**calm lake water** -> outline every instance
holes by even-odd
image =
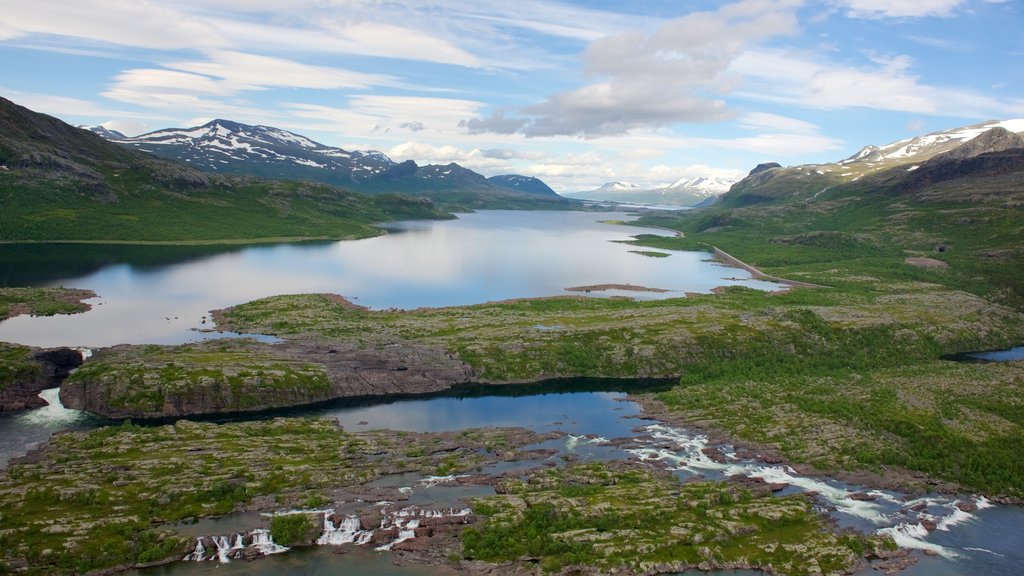
[[[684,292],[707,292],[717,286],[737,284],[764,289],[778,289],[777,284],[751,280],[748,272],[706,261],[711,255],[700,252],[672,252],[669,258],[654,258],[629,252],[639,248],[617,242],[639,234],[669,235],[663,230],[604,224],[599,221],[630,219],[629,214],[537,211],[483,211],[447,221],[414,221],[388,224],[389,235],[356,241],[231,247],[184,247],[64,245],[0,245],[0,281],[6,285],[62,286],[91,289],[98,294],[92,310],[84,314],[43,318],[18,317],[0,323],[0,340],[38,346],[106,346],[122,343],[181,343],[202,338],[203,318],[211,310],[277,294],[332,292],[374,309],[452,306],[515,298],[572,294],[567,287],[602,284],[630,284],[666,289],[668,293],[609,291],[597,295],[624,295],[645,299],[683,296]]]

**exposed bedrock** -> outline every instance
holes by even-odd
[[[369,347],[340,343],[322,344],[298,341],[270,344],[231,339],[181,346],[118,346],[98,351],[92,359],[61,386],[61,399],[65,406],[112,418],[155,418],[252,411],[301,405],[342,398],[421,394],[442,391],[455,385],[478,381],[473,369],[440,348],[415,344],[395,344]]]

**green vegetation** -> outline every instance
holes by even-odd
[[[0,197],[4,198],[4,210],[0,220],[0,241],[150,241],[154,242],[305,239],[318,238],[360,238],[380,234],[372,223],[391,220],[449,217],[427,199],[398,195],[362,195],[315,183],[219,178],[209,185],[184,193],[148,180],[144,173],[113,169],[107,181],[116,183],[107,190],[114,201],[104,201],[76,192],[77,182],[42,178],[27,180],[8,173],[0,173]]]
[[[81,301],[96,296],[94,292],[87,290],[61,288],[22,288],[0,287],[0,321],[21,314],[27,314],[39,316],[50,316],[58,314],[71,314],[87,311],[90,307]]]
[[[458,472],[468,471],[497,458],[489,446],[502,446],[502,453],[539,440],[534,434],[520,430],[495,429],[479,430],[463,436],[385,432],[343,433],[334,420],[290,419],[221,424],[181,421],[167,426],[145,427],[129,424],[55,436],[37,462],[12,465],[0,478],[0,562],[29,564],[26,574],[69,574],[184,556],[190,541],[175,534],[171,523],[182,519],[226,514],[261,497],[262,506],[277,509],[299,506],[311,501],[322,502],[331,489],[361,484],[387,474],[409,472],[432,473],[441,463]],[[307,516],[276,516],[270,527],[285,543],[301,539]]]
[[[501,562],[529,559],[538,562],[545,572],[555,572],[570,566],[589,566],[606,574],[624,568],[640,574],[661,571],[679,572],[691,567],[741,567],[771,569],[773,573],[793,575],[843,573],[856,567],[865,555],[896,548],[891,540],[854,533],[833,533],[806,496],[772,497],[766,488],[759,491],[728,482],[697,482],[680,484],[673,476],[627,465],[587,464],[538,472],[523,480],[507,480],[498,488],[501,495],[474,501],[474,512],[487,518],[482,528],[467,528],[462,536],[465,558]]]
[[[319,535],[322,527],[316,515],[308,514],[288,514],[272,516],[270,523],[270,533],[275,543],[288,547],[305,544],[315,540]]]
[[[1011,446],[1024,442],[1024,423],[1018,417],[1024,381],[1006,377],[1002,394],[991,394],[990,370],[938,360],[947,353],[1008,347],[1024,340],[1024,324],[1021,313],[933,283],[850,278],[831,289],[798,289],[775,295],[744,288],[731,288],[720,294],[649,302],[569,297],[406,312],[375,312],[356,309],[317,295],[272,297],[228,309],[221,319],[230,329],[278,334],[288,338],[358,343],[365,348],[403,341],[443,346],[488,382],[527,381],[570,376],[625,378],[682,377],[680,390],[658,396],[682,421],[716,427],[742,438],[772,444],[794,461],[809,462],[823,470],[879,470],[883,465],[927,472],[937,478],[991,494],[1021,495],[1021,479]],[[913,380],[895,387],[888,375],[916,372],[950,384],[925,392],[948,399],[940,403],[921,403],[916,395],[901,393]],[[559,330],[537,330],[536,325],[559,326]],[[993,422],[1000,422],[998,435],[989,433]],[[965,398],[977,399],[961,406],[955,403]]]
[[[643,256],[658,258],[666,258],[671,255],[668,253],[655,251],[641,250],[632,250],[631,253],[637,254]]]
[[[250,342],[232,338],[174,347],[154,346],[120,346],[98,351],[95,358],[74,372],[63,384],[66,394],[92,387],[103,389],[102,402],[108,409],[106,414],[121,417],[147,417],[162,416],[166,405],[178,406],[181,413],[241,411],[312,402],[329,398],[330,383],[324,369],[319,365],[278,354],[268,347],[256,347]]]
[[[41,374],[42,370],[38,362],[34,361],[32,357],[32,350],[28,347],[0,342],[0,390],[4,390],[14,382],[31,382],[37,380]]]

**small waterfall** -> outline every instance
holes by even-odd
[[[182,560],[189,561],[217,560],[222,563],[244,557],[247,548],[256,550],[260,555],[278,554],[290,549],[274,543],[270,531],[264,528],[248,531],[248,537],[241,533],[225,536],[198,537],[194,550]],[[421,525],[423,519],[460,518],[466,523],[473,511],[469,508],[423,509],[416,507],[407,507],[391,513],[382,513],[380,530],[397,530],[397,537],[391,542],[375,548],[381,551],[391,550],[393,545],[416,537],[416,531]],[[373,539],[375,530],[361,530],[361,519],[355,515],[346,515],[336,526],[331,519],[333,510],[323,511],[323,531],[315,543],[319,545],[334,545],[353,544],[359,546],[369,544]],[[209,552],[204,541],[211,542],[215,552]],[[251,543],[246,546],[246,538]]]
[[[340,545],[350,543],[361,545],[369,542],[373,535],[373,531],[361,530],[360,525],[360,519],[356,516],[348,516],[341,521],[339,526],[335,527],[330,518],[330,514],[325,514],[323,532],[316,542],[319,545]]]
[[[192,552],[183,558],[184,561],[201,561],[205,560],[206,551],[203,543],[202,538],[198,538],[196,546]]]
[[[252,542],[251,546],[255,547],[261,554],[266,555],[281,553],[290,549],[274,543],[271,535],[269,529],[255,529],[250,532],[252,538]]]
[[[215,536],[206,538],[214,544],[215,553],[209,554],[203,542],[204,537],[198,538],[194,550],[182,559],[186,561],[192,561],[217,560],[222,563],[228,563],[233,559],[241,558],[246,548],[245,537],[242,533],[237,533],[232,536]],[[248,533],[251,538],[251,545],[259,554],[266,555],[284,552],[289,548],[274,543],[269,531],[265,529],[254,529]]]

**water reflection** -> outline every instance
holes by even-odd
[[[92,311],[81,315],[40,318],[18,317],[0,323],[0,340],[40,346],[106,346],[122,343],[180,343],[201,338],[196,332],[210,310],[276,294],[324,292],[339,293],[374,309],[448,306],[514,298],[563,295],[566,287],[599,284],[635,284],[672,290],[666,294],[638,292],[628,294],[636,299],[681,296],[685,291],[706,292],[719,285],[736,284],[773,289],[777,285],[749,280],[747,272],[707,262],[708,253],[674,252],[670,258],[650,258],[631,253],[632,246],[614,242],[640,233],[666,235],[664,230],[606,225],[599,220],[629,218],[623,213],[489,211],[463,215],[459,220],[406,222],[389,225],[390,235],[370,239],[331,243],[264,245],[216,252],[211,247],[167,250],[153,247],[153,259],[141,259],[140,247],[114,247],[107,258],[116,262],[79,276],[81,257],[94,267],[105,261],[98,246],[61,246],[66,265],[48,247],[45,261],[52,270],[68,272],[63,276],[49,275],[42,284],[93,289],[99,295]],[[28,258],[27,247],[0,247],[0,262],[9,256],[16,263]],[[157,261],[160,255],[168,257],[164,264]]]

